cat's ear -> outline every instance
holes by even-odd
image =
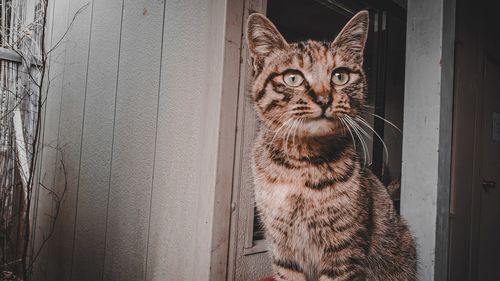
[[[337,48],[345,48],[351,52],[359,53],[362,57],[368,34],[369,29],[369,15],[368,11],[364,10],[359,12],[354,16],[351,19],[343,28],[335,39],[331,44],[332,47]]]
[[[279,32],[272,22],[263,15],[258,13],[254,13],[249,16],[247,23],[247,42],[251,56],[254,62],[254,67],[258,68],[262,67],[262,65],[264,58],[274,51],[287,48],[288,44],[281,34]]]

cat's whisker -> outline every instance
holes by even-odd
[[[288,143],[289,137],[291,130],[292,129],[294,125],[297,120],[298,119],[292,119],[293,121],[291,125],[289,126],[287,126],[287,128],[285,136],[285,144],[284,142],[286,156],[288,157],[289,152],[288,149]]]
[[[305,145],[301,147],[304,151],[305,149],[305,156],[310,162],[311,160],[310,155],[312,155],[310,151],[307,146],[308,145]],[[302,119],[301,126],[305,121],[305,119]]]
[[[295,137],[295,131],[297,126],[300,121],[299,118],[293,125],[291,131],[292,144],[292,148],[295,147],[295,140],[294,135]]]
[[[303,119],[298,119],[297,125],[295,126],[292,136],[292,141],[294,148],[295,146],[295,140],[297,131],[299,127],[303,121]]]
[[[373,140],[372,136],[363,129],[352,117],[348,116],[347,116],[350,120],[352,125],[362,134],[368,138],[369,140]],[[371,164],[371,157],[369,160],[370,166]],[[366,145],[367,150],[368,150],[368,146]]]
[[[370,140],[372,140],[372,136],[365,131],[357,122],[350,117],[349,118],[350,120],[352,125],[360,134],[364,136]],[[365,138],[362,138],[362,142],[364,143],[364,147],[367,152],[367,159],[368,165],[371,165],[371,157],[370,155],[368,146],[366,142]]]
[[[287,142],[286,140],[287,144],[288,144],[290,136],[294,137],[293,136],[293,132],[296,125],[298,121],[296,118],[290,127],[288,132],[287,133]],[[293,144],[292,147],[293,149]],[[292,140],[293,142],[293,139]]]
[[[287,125],[286,129],[285,130],[283,141],[284,150],[286,155],[287,158],[288,156],[288,143],[287,138],[289,130],[291,126],[291,125]],[[292,124],[292,126],[295,121],[296,120],[292,120]]]
[[[368,153],[368,149],[363,137],[356,127],[354,126],[354,122],[350,117],[346,115],[346,122],[351,125],[350,126],[353,130],[354,132],[357,136],[360,141],[363,153],[363,168],[366,167],[366,162]]]
[[[352,141],[353,139],[354,150],[356,150],[356,141],[352,132],[349,126],[343,118],[344,117],[339,117],[339,119],[342,123],[344,127],[348,130],[351,136]]]
[[[362,118],[358,116],[357,115],[356,120],[357,120],[363,124],[373,132],[379,139],[383,145],[387,158],[388,160],[389,158],[389,153],[387,147],[385,143],[381,137],[366,121]]]
[[[373,137],[360,126],[355,120],[351,120],[353,125],[365,136],[370,140],[373,140]]]
[[[293,118],[290,117],[290,118],[284,121],[279,128],[274,131],[271,131],[276,133],[279,132],[288,122],[292,121]],[[280,121],[278,120],[282,118],[276,118],[272,120],[274,121],[272,122]]]
[[[353,125],[360,134],[364,136],[370,140],[372,140],[372,137],[361,127],[353,120],[351,121]],[[362,141],[367,152],[367,159],[368,165],[371,165],[372,160],[369,151],[368,145],[365,138],[362,138]]]
[[[280,131],[291,121],[293,121],[293,118],[290,118],[288,119],[275,131],[274,132],[273,138],[272,138],[271,142],[273,142]]]
[[[343,124],[341,119],[339,118],[341,117],[337,117],[338,121],[342,123],[341,126],[338,127],[342,130],[342,135],[345,135],[346,131],[345,126]]]
[[[364,139],[360,133],[359,132],[357,128],[353,127],[352,127],[359,140],[360,141],[363,154],[363,169],[366,167],[367,159],[369,156],[368,152],[367,151],[367,146]]]
[[[394,124],[386,119],[378,115],[373,113],[368,113],[372,115],[373,115],[373,116],[378,118],[387,123],[393,127],[398,131],[401,133],[402,133],[402,130]]]

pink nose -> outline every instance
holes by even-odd
[[[329,106],[331,105],[333,99],[331,95],[327,94],[325,94],[317,95],[315,91],[311,90],[308,93],[308,94],[315,103],[317,104],[324,110]]]
[[[329,96],[318,96],[316,100],[317,103],[321,105],[326,105],[331,102],[331,97]]]

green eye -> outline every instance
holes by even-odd
[[[300,73],[296,72],[291,72],[283,75],[283,79],[284,83],[291,87],[297,87],[301,85],[303,83],[304,79],[302,75]]]
[[[333,84],[340,86],[344,85],[348,82],[349,82],[350,77],[349,72],[345,69],[338,69],[334,71],[331,79]]]

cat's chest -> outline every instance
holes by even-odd
[[[264,186],[256,186],[255,194],[257,206],[266,230],[266,234],[275,244],[274,246],[280,248],[274,250],[293,253],[295,260],[299,262],[312,261],[320,257],[325,245],[320,242],[321,238],[321,229],[317,227],[320,217],[329,217],[334,215],[335,210],[331,208],[326,208],[325,200],[331,193],[327,191],[320,192],[308,190],[301,186],[287,185],[266,185]]]
[[[313,230],[310,226],[317,219],[319,215],[324,216],[330,216],[335,214],[335,208],[329,208],[331,205],[329,201],[335,200],[333,192],[326,190],[319,191],[311,190],[299,184],[270,184],[266,185],[257,185],[255,188],[255,198],[257,206],[266,224],[280,224],[284,227],[297,230],[302,232],[308,229]]]
[[[296,216],[303,212],[306,209],[310,209],[314,208],[318,199],[320,199],[318,195],[312,194],[306,190],[300,183],[280,184],[257,183],[255,187],[255,197],[257,205],[261,205],[261,209],[266,209],[276,214],[281,213],[294,212]]]
[[[320,190],[314,190],[299,184],[264,184],[256,182],[255,191],[255,201],[264,222],[267,228],[273,227],[277,227],[289,233],[296,232],[302,236],[306,234],[317,235],[329,230],[323,226],[329,225],[331,226],[336,223],[336,217],[347,210],[356,211],[356,188],[349,185],[340,183],[333,187]]]

